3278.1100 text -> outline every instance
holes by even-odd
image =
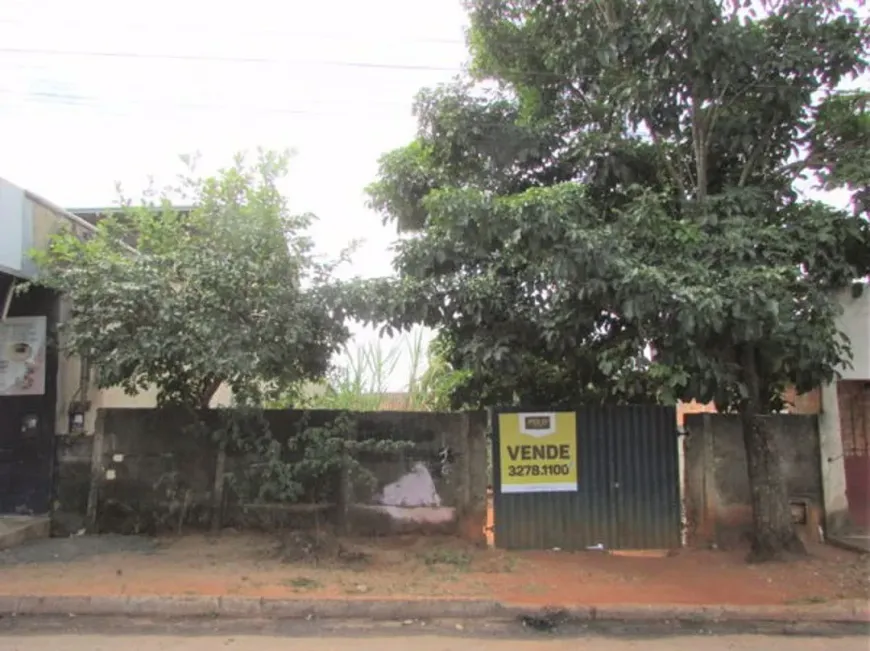
[[[536,465],[508,465],[508,475],[513,477],[528,476],[555,476],[568,475],[570,472],[570,466],[567,464],[546,464]]]

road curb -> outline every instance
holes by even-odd
[[[683,622],[697,624],[762,624],[769,623],[870,624],[870,607],[863,605],[826,604],[807,606],[697,606],[675,605],[612,605],[569,607],[533,607],[478,600],[388,600],[366,599],[338,600],[268,599],[264,598],[185,596],[0,596],[0,616],[110,616],[164,618],[200,618],[309,620],[318,619],[359,619],[377,621],[434,620],[438,619],[537,620],[554,624],[602,622],[643,623]]]

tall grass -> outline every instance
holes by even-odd
[[[407,399],[400,404],[389,404],[389,409],[425,410],[426,399],[424,378],[427,366],[427,344],[423,328],[416,328],[391,346],[381,339],[364,345],[348,346],[324,384],[304,401],[307,407],[314,408],[359,411],[374,411],[385,408],[390,393],[403,393]],[[408,364],[408,374],[406,382],[391,392],[390,385],[400,361],[404,358]]]

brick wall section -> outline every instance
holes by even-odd
[[[784,400],[786,401],[788,412],[794,414],[815,415],[821,413],[821,393],[818,389],[802,394],[798,394],[792,385],[784,393]]]
[[[690,402],[683,402],[681,401],[677,403],[677,426],[684,426],[685,424],[686,417],[693,414],[712,413],[716,413],[716,406],[712,403],[703,404],[693,400]]]
[[[792,414],[815,415],[821,413],[821,393],[818,389],[802,394],[798,394],[794,386],[789,386],[783,394],[783,398],[786,403],[786,412]],[[689,402],[677,402],[677,426],[684,426],[686,417],[693,414],[710,413],[717,413],[714,402],[704,404],[693,400]]]
[[[147,409],[101,409],[97,444],[102,448],[99,491],[99,530],[129,533],[154,531],[178,526],[207,526],[211,519],[218,446],[207,436],[194,434],[188,413]],[[360,462],[375,474],[378,484],[374,492],[356,484],[350,494],[339,490],[339,478],[327,483],[327,501],[333,506],[340,501],[369,505],[378,491],[408,473],[419,462],[429,470],[442,506],[454,509],[453,528],[465,528],[474,536],[482,538],[486,514],[486,418],[484,413],[367,412],[354,414],[359,437],[411,441],[414,446],[401,452],[362,455]],[[55,513],[58,529],[75,527],[83,518],[89,480],[91,437],[67,444],[78,451],[58,454],[57,508]],[[265,413],[271,432],[282,445],[302,427],[324,425],[333,421],[341,412],[272,410]],[[237,525],[240,511],[230,482],[225,489],[224,516]],[[225,469],[229,474],[253,467],[261,460],[228,454]],[[202,418],[212,429],[219,423],[217,411],[203,412]],[[445,465],[441,453],[449,449],[449,463]]]
[[[690,545],[707,545],[714,543],[725,548],[738,545],[751,526],[751,507],[748,478],[741,423],[738,415],[694,414],[686,417],[687,436],[685,451],[686,489],[685,493]],[[782,470],[790,499],[808,502],[810,507],[809,522],[803,533],[816,538],[823,504],[817,423],[816,416],[781,414],[766,417],[776,436],[782,463]]]

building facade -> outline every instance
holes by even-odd
[[[96,411],[101,408],[156,407],[156,391],[151,389],[130,397],[119,388],[100,389],[95,385],[93,369],[83,368],[80,358],[63,354],[63,338],[58,328],[72,307],[68,300],[47,288],[27,285],[38,274],[30,252],[47,248],[51,236],[65,228],[85,238],[95,227],[83,219],[39,196],[0,178],[0,339],[0,513],[45,514],[51,509],[57,436],[90,435],[94,431]],[[229,404],[229,392],[223,386],[213,403]]]
[[[822,478],[824,487],[826,520],[829,533],[836,534],[853,529],[870,529],[870,425],[870,287],[865,283],[857,290],[847,290],[840,293],[838,299],[842,307],[839,328],[849,339],[852,351],[852,361],[839,369],[840,378],[821,389],[821,411],[819,415]]]

